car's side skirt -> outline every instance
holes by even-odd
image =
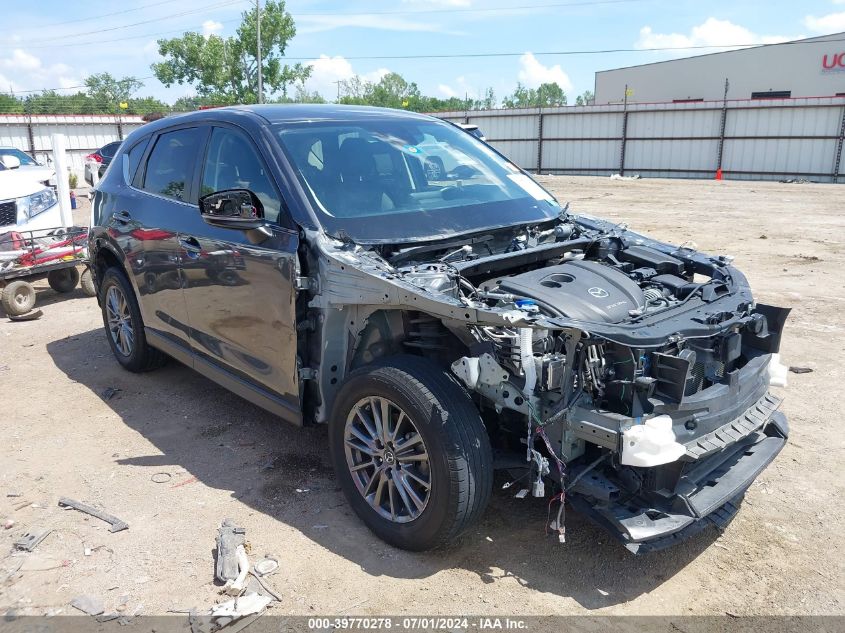
[[[145,333],[148,343],[237,395],[297,426],[303,426],[302,412],[292,406],[282,398],[259,387],[237,376],[165,337],[149,327],[144,327]]]

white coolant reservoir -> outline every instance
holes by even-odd
[[[660,415],[647,420],[642,424],[633,426],[623,432],[623,442],[621,458],[621,464],[630,466],[649,467],[669,463],[675,461],[685,454],[686,450],[684,446],[676,441],[676,437],[672,428],[672,418],[667,415]]]

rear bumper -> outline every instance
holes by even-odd
[[[785,445],[788,432],[786,417],[780,412],[772,411],[761,429],[703,460],[687,464],[688,468],[681,475],[673,493],[654,493],[623,500],[610,498],[598,503],[581,495],[575,495],[570,499],[573,507],[593,519],[621,540],[631,552],[640,553],[662,549],[711,526],[722,529],[732,520],[746,491],[756,478],[774,459]]]

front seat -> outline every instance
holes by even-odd
[[[338,215],[347,216],[368,215],[393,209],[394,205],[378,175],[370,143],[362,138],[349,137],[342,142],[339,150],[340,194]]]

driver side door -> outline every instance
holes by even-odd
[[[179,234],[179,241],[185,251],[182,261],[183,292],[186,304],[196,368],[235,392],[295,423],[301,423],[296,357],[295,286],[298,233],[289,217],[283,198],[257,146],[246,132],[230,126],[214,126],[211,132],[199,174],[199,197],[227,189],[250,189],[262,202],[267,231],[224,228],[207,224],[198,212]]]

